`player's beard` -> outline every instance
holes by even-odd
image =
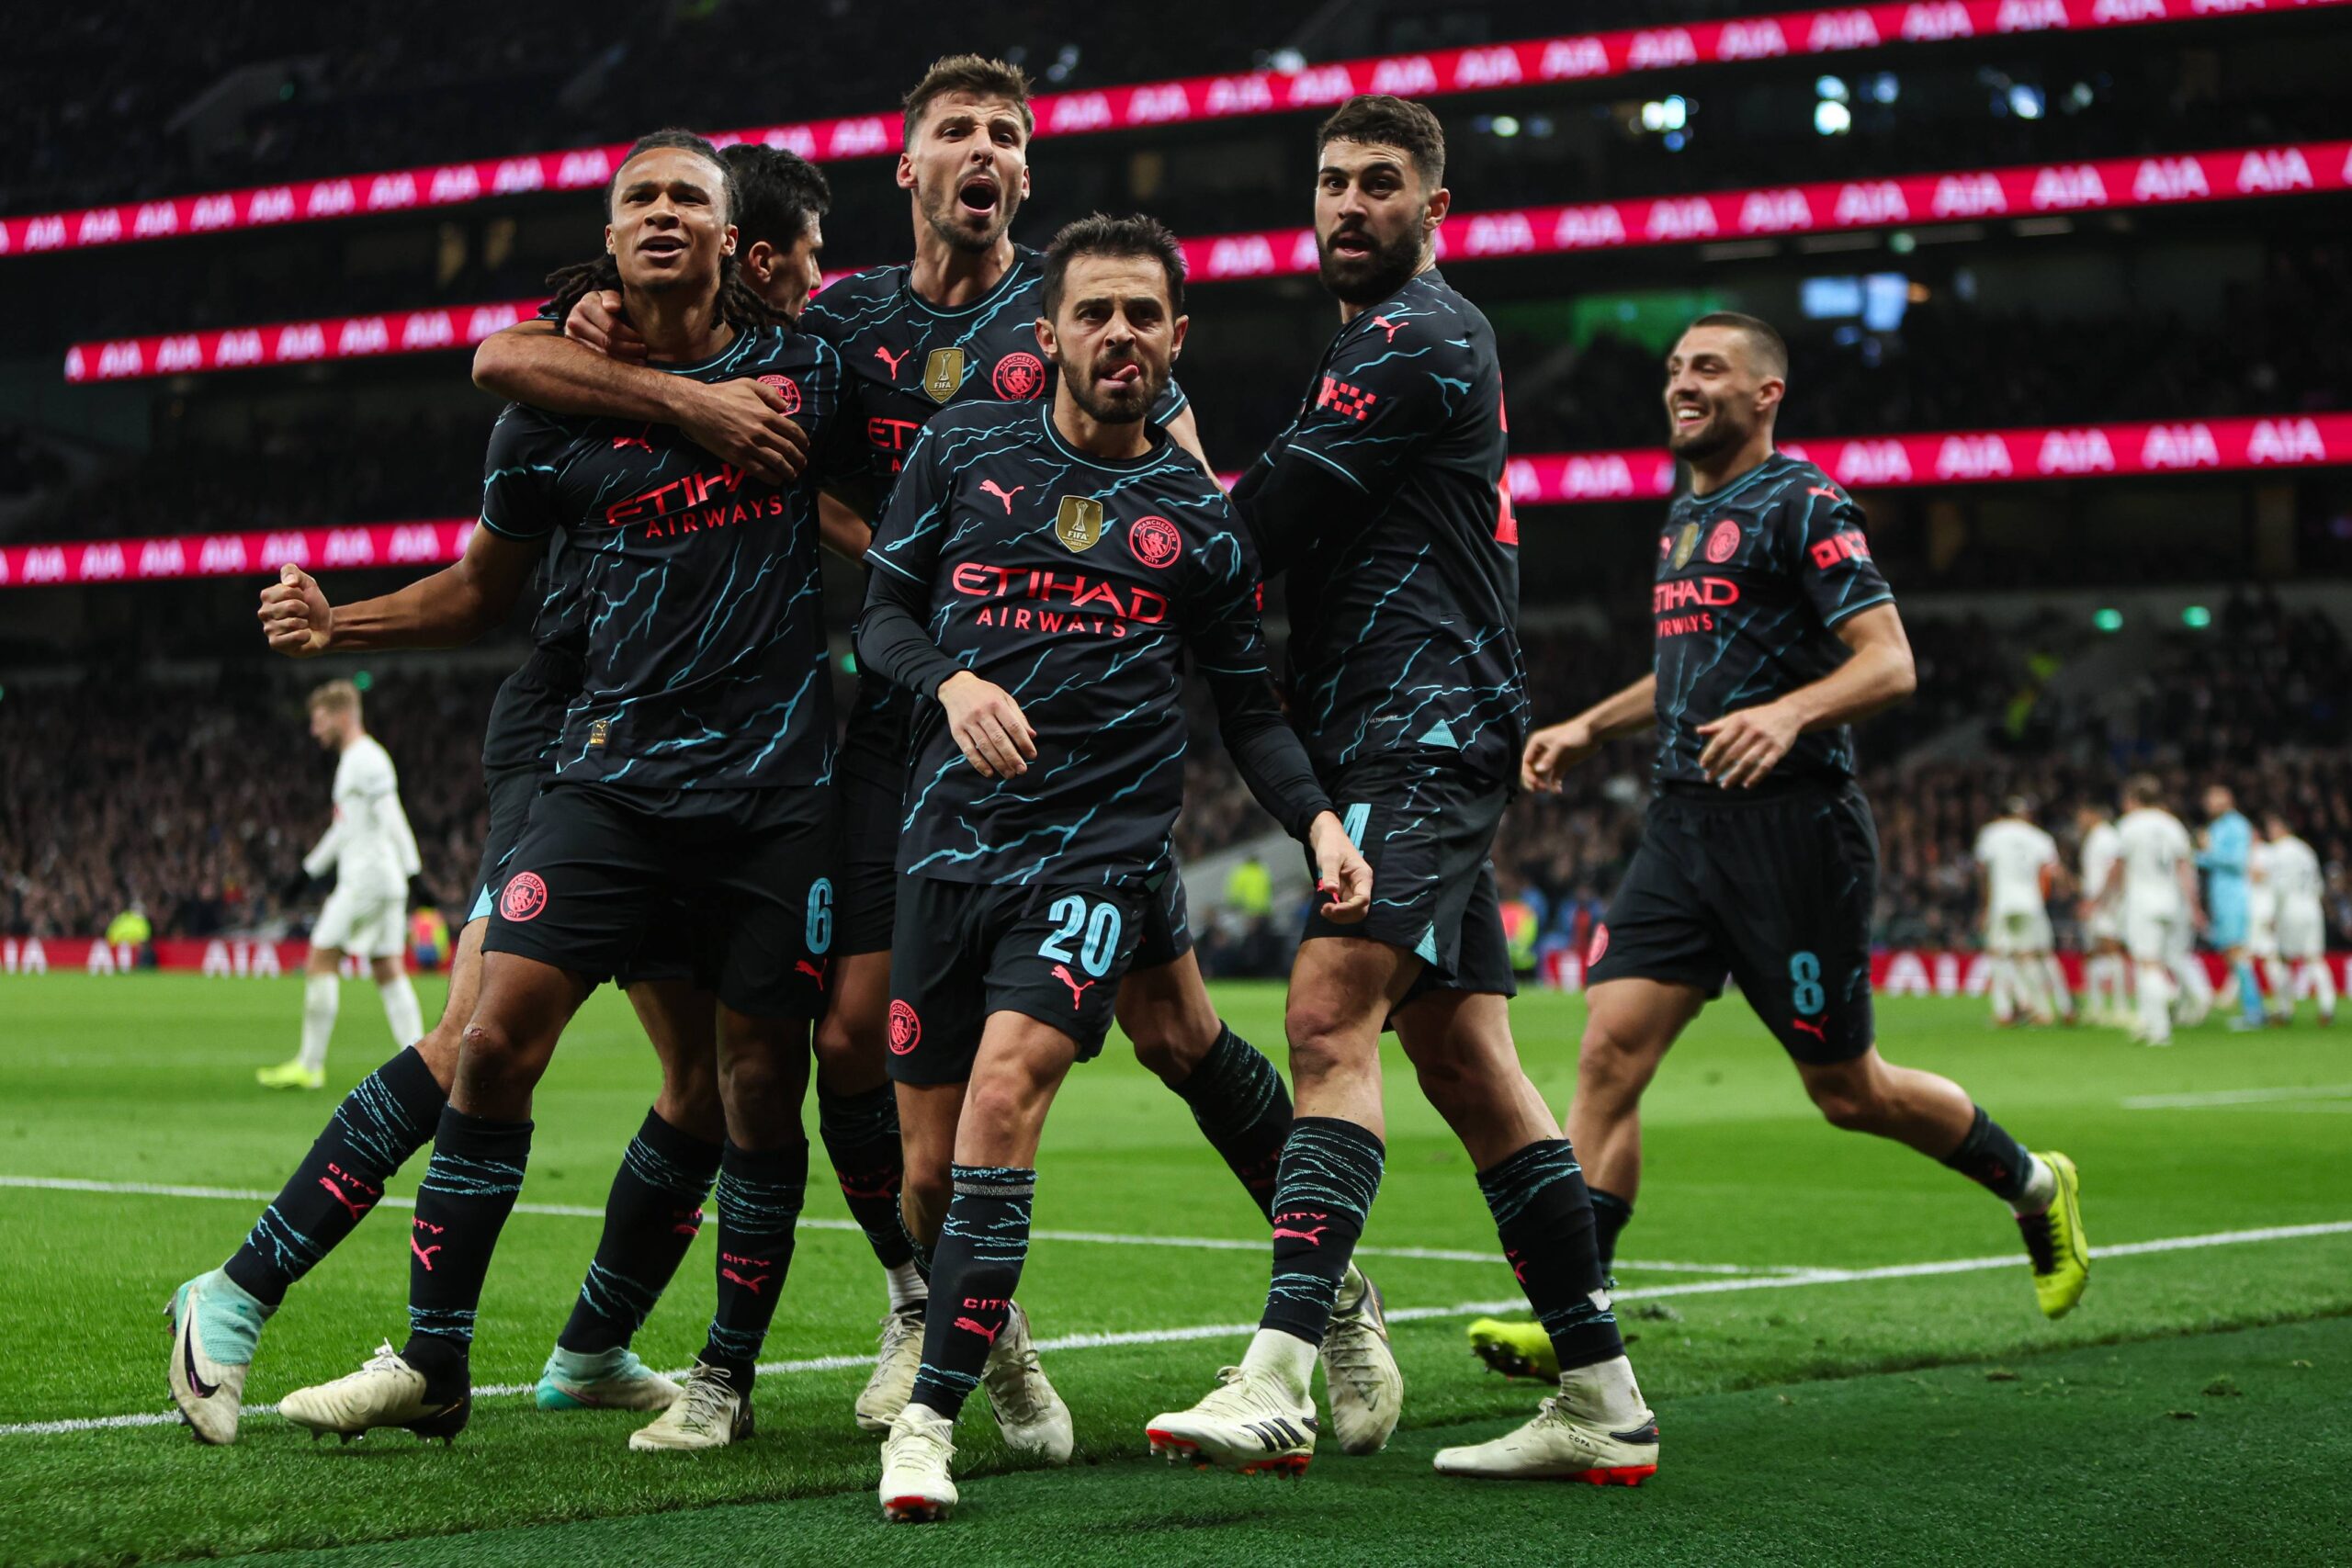
[[[1668,450],[1676,457],[1689,463],[1702,462],[1739,447],[1746,440],[1749,432],[1741,428],[1734,413],[1722,403],[1709,405],[1703,422],[1686,433],[1669,418]]]
[[[920,203],[924,220],[937,237],[951,248],[976,254],[991,250],[1006,233],[1021,202],[1017,188],[1010,185],[999,190],[991,221],[982,230],[975,230],[959,220],[963,209],[959,197],[964,185],[960,182],[937,197],[925,196]]]
[[[1332,235],[1318,242],[1318,272],[1325,288],[1344,303],[1361,306],[1374,305],[1390,297],[1417,273],[1421,258],[1421,239],[1418,231],[1411,229],[1385,243],[1376,239],[1367,229],[1335,230]],[[1373,246],[1362,258],[1335,254],[1330,243],[1343,232],[1360,235]]]
[[[1156,373],[1136,356],[1098,356],[1090,366],[1073,366],[1057,353],[1056,368],[1079,409],[1098,423],[1109,425],[1134,423],[1146,418],[1166,388],[1170,374],[1165,368]],[[1136,363],[1142,373],[1122,391],[1107,398],[1099,392],[1094,380],[1101,372],[1126,363]]]

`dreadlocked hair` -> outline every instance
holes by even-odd
[[[573,306],[591,292],[621,290],[622,283],[616,257],[607,254],[589,262],[561,267],[548,275],[546,281],[553,294],[547,310],[559,324],[568,318]],[[729,255],[721,258],[717,311],[720,319],[739,331],[751,332],[788,320],[763,299],[743,280],[738,258]]]

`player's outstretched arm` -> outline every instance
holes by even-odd
[[[477,526],[460,561],[392,593],[339,607],[332,606],[314,579],[291,563],[281,566],[278,581],[263,591],[257,615],[271,649],[288,657],[303,660],[324,653],[409,648],[446,648],[469,642],[503,622],[543,554],[542,545],[503,536],[484,526]]]
[[[807,462],[808,438],[801,427],[786,414],[784,394],[748,377],[709,384],[609,355],[569,337],[548,321],[534,319],[495,333],[478,346],[472,374],[476,385],[507,400],[553,412],[676,425],[695,445],[773,484],[797,479]]]
[[[1862,719],[1908,697],[1917,688],[1916,666],[1899,615],[1890,602],[1854,614],[1835,628],[1852,654],[1836,671],[1770,703],[1728,714],[1697,729],[1709,739],[1699,759],[1702,769],[1723,788],[1750,788],[1769,774],[1802,733]]]
[[[1655,673],[1629,684],[1574,717],[1531,732],[1522,753],[1521,786],[1531,791],[1556,792],[1564,786],[1564,773],[1591,757],[1604,742],[1642,732],[1655,725]]]

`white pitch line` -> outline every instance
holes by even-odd
[[[267,1203],[277,1193],[253,1190],[8,1175],[0,1175],[0,1188]],[[1175,1235],[1143,1235],[1051,1229],[1032,1231],[1035,1241],[1262,1253],[1269,1244],[1263,1237],[1239,1239]],[[1502,1266],[1498,1251],[1361,1245],[1356,1255]],[[1752,1273],[1808,1273],[1799,1266],[1752,1266],[1741,1264],[1623,1261],[1615,1266],[1626,1271],[1742,1275]],[[517,1202],[514,1213],[602,1220],[605,1210],[578,1205]],[[798,1228],[858,1233],[861,1227],[850,1220],[802,1216]],[[386,1197],[380,1206],[411,1209],[415,1205],[412,1198]]]
[[[2013,1254],[1854,1269],[1817,1269],[1803,1273],[1688,1281],[1617,1292],[1617,1301],[1928,1277],[2017,1267],[2021,1260]],[[2352,1234],[2352,1220],[2212,1233],[2093,1247],[2094,1258],[2110,1258],[2274,1241]],[[1037,1341],[1039,1350],[1079,1350],[1247,1337],[1259,1326],[1252,1322],[1191,1325],[1154,1330],[1077,1332]],[[177,1424],[177,1413],[144,1412],[126,1415],[0,1425],[0,1438],[47,1435]],[[1410,1322],[1525,1310],[1523,1298],[1460,1303],[1449,1306],[1389,1309],[1385,1314],[1389,1322]],[[862,1367],[871,1363],[868,1356],[833,1356],[759,1364],[763,1375],[786,1375]],[[477,1397],[498,1397],[526,1393],[536,1385],[518,1383],[481,1387],[473,1391]],[[245,1415],[274,1414],[275,1404],[246,1405]]]
[[[2352,1083],[2328,1086],[2306,1086],[2253,1089],[2136,1096],[2122,1100],[2122,1108],[2138,1111],[2177,1109],[2203,1109],[2264,1105],[2285,1101],[2335,1100],[2352,1098]]]

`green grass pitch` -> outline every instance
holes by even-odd
[[[1010,1472],[980,1403],[959,1428],[963,1509],[944,1527],[885,1530],[873,1503],[878,1449],[849,1419],[862,1369],[804,1365],[870,1350],[883,1287],[815,1156],[809,1215],[768,1348],[754,1441],[703,1457],[633,1455],[624,1414],[541,1415],[520,1393],[485,1399],[454,1449],[389,1432],[341,1448],[252,1413],[234,1449],[200,1450],[165,1413],[164,1299],[234,1248],[258,1201],[28,1185],[29,1181],[273,1190],[339,1095],[387,1053],[373,992],[349,984],[325,1095],[265,1094],[251,1071],[291,1051],[300,982],[41,976],[0,983],[0,1563],[134,1562],[251,1553],[340,1563],[1066,1563],[1995,1562],[2352,1560],[2352,1037],[2306,1028],[2240,1038],[2208,1025],[2160,1053],[2098,1031],[1993,1033],[1978,1002],[1883,1003],[1887,1054],[1954,1075],[2027,1142],[2076,1156],[2098,1264],[2085,1305],[2059,1325],[2038,1315],[2013,1227],[1997,1203],[1926,1159],[1822,1125],[1769,1038],[1733,999],[1711,1010],[1675,1053],[1648,1101],[1646,1183],[1623,1247],[1621,1316],[1665,1435],[1661,1473],[1640,1491],[1441,1483],[1427,1468],[1434,1448],[1521,1419],[1544,1391],[1486,1374],[1462,1348],[1469,1311],[1517,1298],[1464,1159],[1391,1054],[1389,1163],[1363,1258],[1395,1312],[1408,1414],[1387,1453],[1366,1461],[1327,1452],[1297,1484],[1165,1469],[1143,1457],[1142,1421],[1197,1396],[1242,1346],[1266,1279],[1261,1224],[1188,1119],[1118,1042],[1073,1077],[1048,1124],[1024,1299],[1078,1424],[1080,1459],[1069,1472]],[[651,1060],[621,1001],[599,992],[572,1030],[541,1093],[526,1204],[594,1210],[654,1088]],[[255,1404],[342,1371],[404,1327],[405,1232],[397,1213],[371,1222],[292,1294],[265,1337],[247,1392]],[[509,1224],[482,1307],[475,1373],[487,1385],[535,1379],[595,1241],[594,1218],[525,1212]],[[1566,1101],[1581,1003],[1535,993],[1514,1005],[1522,1055],[1555,1108]],[[638,1343],[654,1365],[681,1367],[698,1347],[713,1294],[706,1240]],[[1220,987],[1227,1019],[1280,1059],[1278,987]]]

